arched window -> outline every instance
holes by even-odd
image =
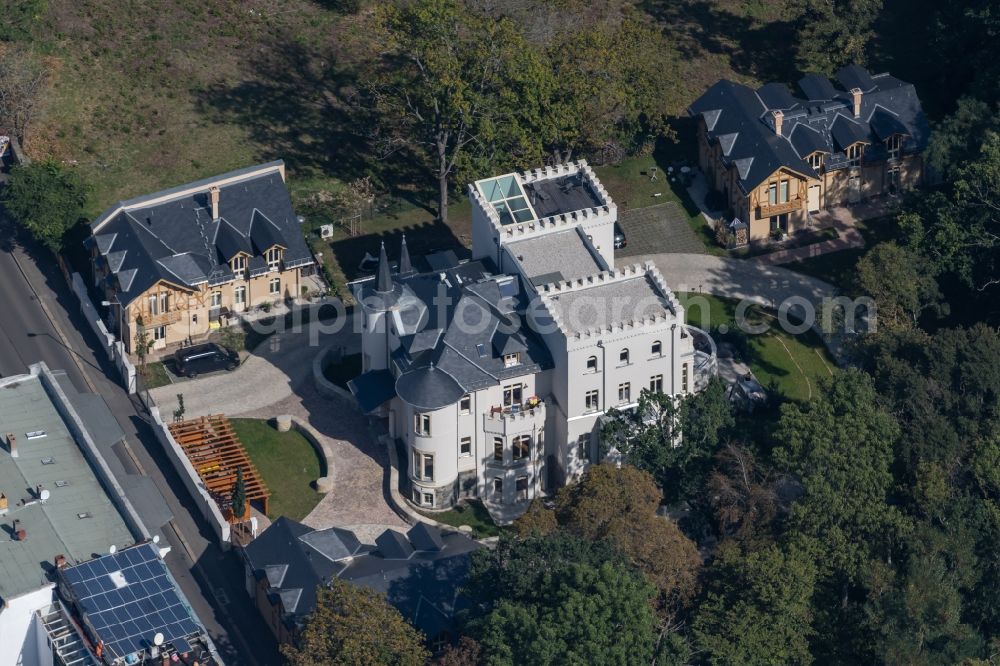
[[[627,365],[629,362],[629,351],[626,347],[620,351],[620,355],[619,360],[622,365]]]
[[[588,372],[596,372],[598,368],[598,362],[596,356],[592,356],[587,359],[587,363],[586,367]]]
[[[651,348],[651,353],[654,357],[662,355],[662,345],[661,341],[657,340],[652,343]]]

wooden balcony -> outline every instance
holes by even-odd
[[[804,207],[805,197],[794,197],[785,203],[765,204],[759,205],[757,211],[757,218],[760,219],[797,211]]]
[[[143,324],[147,327],[154,327],[173,324],[179,322],[181,319],[181,310],[173,310],[155,315],[143,315]]]

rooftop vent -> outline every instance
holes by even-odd
[[[57,568],[61,568],[67,565],[67,561],[65,555],[61,554],[57,554],[54,558],[54,564]]]
[[[19,454],[18,455],[17,439],[15,434],[8,432],[6,435],[6,439],[11,457],[13,458],[17,458]]]

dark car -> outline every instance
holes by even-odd
[[[193,378],[199,374],[223,369],[231,371],[237,368],[240,363],[239,355],[215,343],[207,343],[184,348],[175,352],[174,358],[177,374]]]
[[[623,230],[619,224],[615,221],[614,228],[613,245],[614,249],[619,249],[623,248],[628,244]]]

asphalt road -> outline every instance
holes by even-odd
[[[127,474],[147,474],[163,497],[173,518],[166,526],[147,525],[152,532],[161,534],[173,549],[165,561],[210,634],[227,664],[245,664],[267,666],[281,662],[274,639],[245,592],[242,564],[233,552],[224,553],[214,542],[212,534],[151,431],[140,404],[129,397],[114,378],[116,372],[97,345],[97,340],[79,313],[76,300],[51,257],[16,242],[0,211],[0,376],[25,373],[29,365],[42,360],[53,370],[64,370],[79,391],[100,393],[125,432],[127,447],[117,446],[115,452]]]

